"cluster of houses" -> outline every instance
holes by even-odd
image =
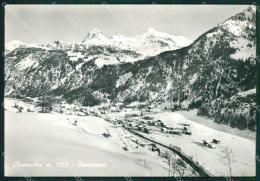
[[[183,134],[190,135],[193,133],[190,130],[190,125],[186,123],[182,124],[182,127],[175,127],[167,126],[162,122],[159,119],[157,122],[158,125],[158,122],[161,127],[161,132],[171,134],[179,135]]]
[[[131,139],[130,137],[130,140],[136,143],[136,144],[141,146],[144,147],[148,144],[138,139],[132,137]]]
[[[143,147],[148,146],[151,150],[152,151],[157,151],[159,155],[160,153],[160,148],[154,143],[146,143],[138,139],[133,138],[129,139],[134,142],[138,145],[142,146]]]
[[[167,133],[170,134],[174,134],[179,135],[183,134],[187,135],[191,135],[192,133],[190,130],[190,128],[186,126],[181,128],[177,127],[172,127],[166,126],[161,128],[161,132]]]
[[[58,107],[54,108],[54,111],[61,113],[66,113],[64,114],[70,115],[74,114],[78,116],[86,116],[90,115],[95,116],[102,115],[103,113],[103,115],[107,113],[105,110],[101,109],[94,109],[83,107],[79,107],[63,104]]]
[[[169,134],[182,135],[180,134],[191,135],[192,133],[190,130],[190,125],[186,123],[185,123],[178,127],[173,127],[167,126],[160,120],[153,120],[153,117],[146,116],[142,118],[145,120],[137,119],[132,119],[127,116],[126,116],[125,120],[120,122],[119,124],[122,124],[122,128],[123,127],[130,130],[135,130],[143,132],[149,134],[151,133],[151,131],[150,127],[152,126],[159,127],[161,132]],[[145,121],[146,120],[148,121]]]
[[[122,123],[122,127],[123,127],[130,130],[135,130],[143,132],[149,134],[151,133],[151,130],[146,126],[148,125],[145,125],[143,121],[137,122],[139,121],[134,121],[131,119],[125,119],[124,123],[123,121]]]
[[[162,104],[161,102],[156,102],[158,103],[152,104],[149,106],[147,106],[146,111],[146,112],[150,112],[155,108],[156,108]]]
[[[131,118],[128,116],[126,116],[124,120],[117,124],[121,124],[122,126],[123,127],[130,130],[135,130],[143,132],[149,134],[151,133],[151,128],[149,127],[154,126],[160,128],[160,131],[164,133],[171,134],[179,135],[183,134],[187,135],[191,135],[192,133],[190,130],[190,125],[186,123],[181,124],[181,126],[175,127],[167,126],[160,120],[153,120],[153,117],[148,116],[144,116],[143,119],[137,119]],[[148,121],[145,121],[146,120]]]
[[[212,141],[206,140],[202,140],[204,146],[208,147],[209,148],[215,148],[216,146],[212,144],[220,144],[220,140],[218,139],[213,139]]]

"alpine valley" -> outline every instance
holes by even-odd
[[[46,94],[57,100],[65,100],[68,104],[76,103],[85,106],[93,106],[109,102],[129,104],[136,101],[147,102],[151,105],[159,102],[165,104],[165,109],[178,110],[187,110],[198,109],[197,115],[208,117],[218,123],[241,129],[256,130],[256,53],[256,18],[255,9],[251,6],[201,35],[193,43],[181,36],[174,36],[149,28],[147,32],[131,37],[127,37],[116,34],[109,38],[105,37],[98,29],[91,30],[85,39],[78,43],[65,43],[57,40],[53,44],[43,45],[26,44],[19,41],[13,41],[6,44],[5,67],[5,96],[20,99],[27,97],[34,98],[40,98]]]

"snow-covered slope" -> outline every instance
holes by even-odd
[[[255,89],[256,67],[256,28],[255,7],[251,6],[244,11],[228,19],[224,22],[204,33],[188,46],[176,50],[165,51],[184,46],[186,42],[180,37],[176,37],[151,29],[147,32],[133,37],[125,37],[121,35],[114,35],[111,39],[107,38],[98,30],[91,31],[84,41],[79,43],[65,44],[60,42],[47,46],[49,49],[30,47],[20,47],[6,55],[6,86],[5,90],[7,96],[28,96],[33,97],[42,96],[42,86],[48,84],[51,96],[61,96],[69,102],[76,101],[80,103],[88,101],[89,95],[94,95],[96,99],[104,102],[109,99],[126,101],[169,101],[173,106],[184,109],[198,108],[198,114],[210,117],[220,123],[229,124],[234,127],[255,129],[254,108],[255,104],[254,100],[255,92],[250,90]],[[159,50],[165,52],[153,57],[148,56]],[[94,99],[89,101],[98,102]]]
[[[26,44],[22,42],[18,41],[13,41],[7,44],[6,45],[6,53],[9,53],[13,51],[18,48],[38,48],[52,51],[61,50],[67,53],[67,55],[71,61],[83,63],[80,61],[86,62],[90,60],[95,60],[95,64],[99,67],[102,67],[104,65],[116,64],[130,62],[134,62],[143,59],[147,57],[153,56],[165,51],[178,49],[182,47],[187,46],[191,43],[189,40],[184,37],[180,36],[175,36],[160,32],[152,28],[149,28],[148,31],[140,35],[137,35],[133,37],[127,37],[120,35],[115,34],[110,38],[105,37],[100,30],[96,29],[91,30],[88,34],[86,38],[82,41],[78,43],[65,43],[61,41],[56,41],[51,44],[44,45]]]
[[[7,52],[6,53],[10,52],[16,49],[17,48],[24,46],[25,46],[25,43],[22,42],[17,40],[14,40],[10,42],[5,45],[5,48]]]
[[[151,101],[169,101],[174,108],[188,109],[199,108],[198,114],[204,116],[210,117],[219,123],[228,124],[233,127],[245,128],[256,129],[255,110],[255,91],[256,68],[256,30],[255,7],[251,6],[244,11],[230,18],[221,24],[203,34],[189,46],[178,50],[161,53],[157,56],[137,63],[130,70],[135,75],[128,79],[125,85],[125,89],[120,91],[118,98],[123,98],[128,97],[131,101],[147,99]]]
[[[70,58],[70,60],[77,62],[80,59],[88,60],[95,59],[95,62],[98,67],[102,67],[104,65],[116,64],[120,63],[133,62],[143,59],[146,57],[153,56],[165,51],[178,49],[182,47],[187,46],[191,43],[187,38],[180,36],[175,36],[160,32],[152,28],[149,28],[148,31],[140,35],[137,35],[133,37],[127,37],[120,35],[115,34],[110,38],[105,37],[100,30],[96,29],[91,30],[88,34],[86,38],[82,41],[78,43],[65,43],[61,41],[56,41],[51,44],[44,45],[28,44],[18,41],[13,41],[7,44],[6,45],[6,53],[11,52],[18,48],[38,48],[50,50],[61,50],[65,51]]]
[[[84,41],[81,42],[87,46],[92,45],[104,45],[115,46],[124,49],[134,51],[144,56],[153,56],[162,52],[169,50],[173,50],[178,49],[182,47],[187,46],[191,43],[188,39],[182,36],[176,36],[170,35],[166,33],[160,32],[156,30],[153,28],[149,28],[146,32],[140,35],[136,35],[132,37],[126,37],[122,35],[114,34],[110,39],[105,37],[102,33],[102,32],[96,29],[92,30],[88,35]]]
[[[7,54],[17,49],[22,48],[39,48],[47,50],[51,50],[50,49],[49,47],[44,45],[40,45],[33,43],[27,44],[23,42],[16,40],[14,40],[10,42],[5,45],[5,54]]]

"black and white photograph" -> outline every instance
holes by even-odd
[[[4,164],[4,173],[6,177],[65,176],[79,179],[84,176],[95,177],[123,177],[129,181],[134,177],[227,177],[256,177],[256,149],[257,115],[259,110],[256,100],[257,55],[256,50],[256,14],[259,10],[255,4],[241,5],[210,5],[206,3],[193,5],[175,4],[130,4],[118,5],[105,2],[101,4],[60,4],[55,2],[46,5],[26,4],[13,4],[3,3],[5,14],[4,88]]]

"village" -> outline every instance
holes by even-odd
[[[181,175],[199,175],[210,176],[220,174],[219,169],[213,170],[216,164],[225,166],[221,169],[221,174],[231,174],[226,171],[231,165],[225,165],[218,155],[226,154],[222,151],[230,142],[225,134],[212,132],[207,128],[185,118],[179,115],[180,110],[165,109],[166,106],[160,102],[149,104],[136,102],[126,105],[122,103],[109,104],[105,104],[93,107],[85,107],[74,104],[68,104],[64,101],[59,104],[54,104],[51,111],[44,110],[52,114],[58,114],[67,115],[66,122],[73,126],[81,128],[87,131],[91,129],[88,125],[84,123],[84,119],[88,117],[95,117],[100,118],[112,126],[106,127],[99,127],[96,133],[102,135],[107,141],[111,140],[120,142],[121,148],[126,154],[137,152],[144,149],[160,157],[164,162],[166,171],[169,163],[172,155],[180,161],[181,160],[182,169],[186,171]],[[18,113],[29,112],[42,112],[44,108],[35,106],[37,101],[27,97],[25,100],[15,103],[10,104],[13,110]],[[240,174],[245,169],[249,170],[254,173],[253,169],[254,165],[250,166],[247,163],[235,162],[232,164],[234,174]],[[233,144],[228,148],[237,154],[237,150],[233,150]],[[240,167],[235,167],[234,164],[240,164]],[[250,144],[250,150],[254,146]],[[242,158],[240,154],[238,158]],[[243,155],[244,159],[247,156]],[[143,164],[147,165],[146,161]],[[208,132],[204,130],[209,130]]]
[[[154,104],[148,105],[145,103],[140,103],[136,102],[128,105],[124,105],[124,102],[121,103],[105,105],[92,108],[90,107],[77,106],[71,107],[73,106],[67,104],[64,100],[57,108],[57,105],[53,107],[53,112],[64,113],[70,115],[75,114],[78,116],[95,116],[100,117],[107,121],[112,123],[116,127],[122,127],[130,131],[137,131],[142,132],[148,134],[152,134],[152,132],[160,132],[165,134],[180,135],[192,135],[192,132],[190,128],[190,124],[186,123],[178,123],[173,126],[166,125],[161,119],[154,120],[152,116],[154,113],[158,113],[162,103],[158,102]],[[211,139],[213,140],[201,140],[204,146],[210,148],[216,148],[215,144],[220,144],[220,139],[216,138]],[[124,117],[120,116],[117,118],[106,116],[110,113],[121,113],[119,112],[125,113]],[[33,103],[33,100],[30,98],[24,98],[23,100],[24,102]],[[20,112],[24,109],[16,104],[12,107],[17,108],[18,112]],[[103,135],[106,137],[112,136],[104,132]],[[174,111],[174,107],[170,107],[168,111]],[[77,120],[74,120],[73,125],[77,126]],[[32,112],[34,111],[27,108],[26,111],[28,112]],[[48,109],[47,105],[45,109]],[[143,109],[139,109],[141,106]],[[164,111],[167,111],[166,107]],[[43,112],[40,109],[39,112]],[[130,113],[134,111],[136,113]],[[126,150],[128,148],[123,148]],[[48,112],[48,110],[45,111]]]

